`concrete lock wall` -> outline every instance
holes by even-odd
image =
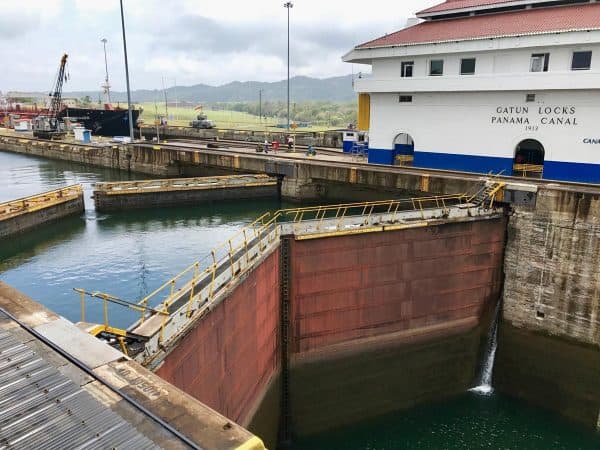
[[[471,387],[478,369],[481,336],[487,332],[488,324],[483,322],[484,313],[498,301],[501,288],[505,221],[500,219],[447,224],[397,231],[292,242],[291,343],[290,401],[293,432],[299,435],[308,434],[460,393]]]
[[[94,193],[95,210],[104,211],[158,207],[164,207],[178,205],[195,205],[207,202],[226,200],[257,199],[264,198],[278,198],[278,188],[277,184],[263,186],[226,186],[220,189],[174,190],[122,195],[108,194],[99,190]]]
[[[504,306],[495,371],[495,384],[501,391],[556,411],[593,427],[600,426],[600,298],[600,195],[587,193],[545,189],[538,192],[536,208],[516,207],[509,223],[505,265]]]
[[[176,162],[179,158],[177,151],[155,150],[151,148],[134,148],[117,145],[100,146],[46,141],[38,141],[34,139],[23,139],[8,137],[3,137],[0,141],[0,150],[4,150],[59,160],[71,161],[96,166],[127,170],[158,176],[178,176],[180,169]]]
[[[279,367],[279,251],[275,250],[238,284],[230,294],[201,320],[197,324],[168,356],[156,372],[161,377],[243,426],[247,425]]]

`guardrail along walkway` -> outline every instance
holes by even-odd
[[[277,179],[264,174],[250,174],[248,175],[239,175],[189,178],[161,179],[136,181],[114,182],[104,182],[95,184],[95,192],[101,192],[107,195],[121,195],[137,193],[160,192],[182,190],[213,189],[223,189],[231,187],[244,187],[272,185],[277,183]]]
[[[240,175],[190,178],[162,179],[137,181],[96,183],[94,193],[95,206],[97,210],[113,210],[198,204],[202,202],[233,199],[274,197],[278,195],[278,179],[262,174]]]
[[[223,299],[223,293],[237,280],[254,267],[256,262],[276,249],[280,242],[280,235],[293,235],[297,239],[308,239],[337,235],[384,231],[428,225],[427,221],[469,217],[499,213],[496,209],[489,210],[493,201],[478,204],[473,202],[475,195],[460,194],[456,195],[441,196],[287,209],[265,214],[241,230],[214,250],[202,260],[196,262],[138,302],[130,302],[120,299],[117,303],[131,308],[141,313],[139,321],[121,333],[115,333],[115,329],[110,327],[106,305],[117,298],[108,294],[79,290],[83,309],[86,296],[103,300],[105,313],[104,324],[95,328],[95,335],[119,337],[119,347],[143,364],[151,367],[164,349],[175,342],[200,317]],[[487,187],[484,196],[498,196],[498,190]]]

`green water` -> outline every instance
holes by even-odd
[[[444,402],[418,407],[408,411],[393,414],[346,428],[335,430],[297,442],[291,447],[295,450],[380,450],[473,449],[536,450],[583,449],[600,450],[600,434],[563,420],[556,415],[530,406],[502,395],[485,395],[469,392],[457,398]]]
[[[86,210],[84,215],[66,220],[0,243],[0,279],[71,320],[79,320],[79,299],[71,288],[80,287],[92,290],[103,290],[126,299],[137,300],[194,261],[205,256],[216,245],[265,211],[279,208],[281,203],[274,201],[217,203],[199,207],[174,208],[97,215],[90,199],[92,183],[99,181],[111,181],[135,178],[117,171],[0,152],[0,202],[75,183],[82,183],[86,192]],[[383,450],[398,449],[469,449],[473,448],[512,449],[600,449],[600,435],[572,424],[555,415],[498,395],[484,396],[468,393],[460,398],[410,410],[296,442],[292,448],[300,450],[311,449]],[[127,326],[138,316],[113,306],[110,310],[110,322],[116,326]],[[101,321],[100,303],[88,301],[87,321]]]

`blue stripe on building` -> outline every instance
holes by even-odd
[[[492,173],[497,174],[501,172],[504,175],[512,175],[513,158],[494,157],[474,155],[468,155],[428,152],[415,151],[414,156],[413,166],[418,167],[449,170],[453,170],[480,173]]]
[[[600,183],[600,164],[580,163],[553,161],[544,161],[543,177],[544,179],[565,180],[590,183]]]
[[[397,155],[410,155],[414,154],[414,145],[410,144],[411,145],[405,144],[395,144],[394,148]]]
[[[379,164],[392,165],[394,164],[395,154],[395,150],[369,148],[368,158],[368,162],[372,164]]]
[[[491,173],[495,174],[512,175],[513,158],[511,158],[429,152],[415,151],[414,156],[413,166],[418,167],[445,170],[452,170],[486,174]],[[555,161],[544,161],[543,178],[551,180],[559,180],[592,183],[600,183],[600,164],[578,163]],[[403,154],[394,150],[369,148],[369,163],[393,165],[396,154]]]

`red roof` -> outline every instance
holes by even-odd
[[[506,3],[516,1],[514,0],[447,0],[446,2],[426,9],[416,14],[419,15],[425,13],[442,12],[450,10],[469,8],[480,6],[484,6],[496,4]]]
[[[591,3],[576,5],[524,10],[435,21],[427,21],[399,31],[359,45],[357,49],[364,48],[394,46],[438,42],[454,41],[520,35],[592,29],[600,29],[600,3]]]

